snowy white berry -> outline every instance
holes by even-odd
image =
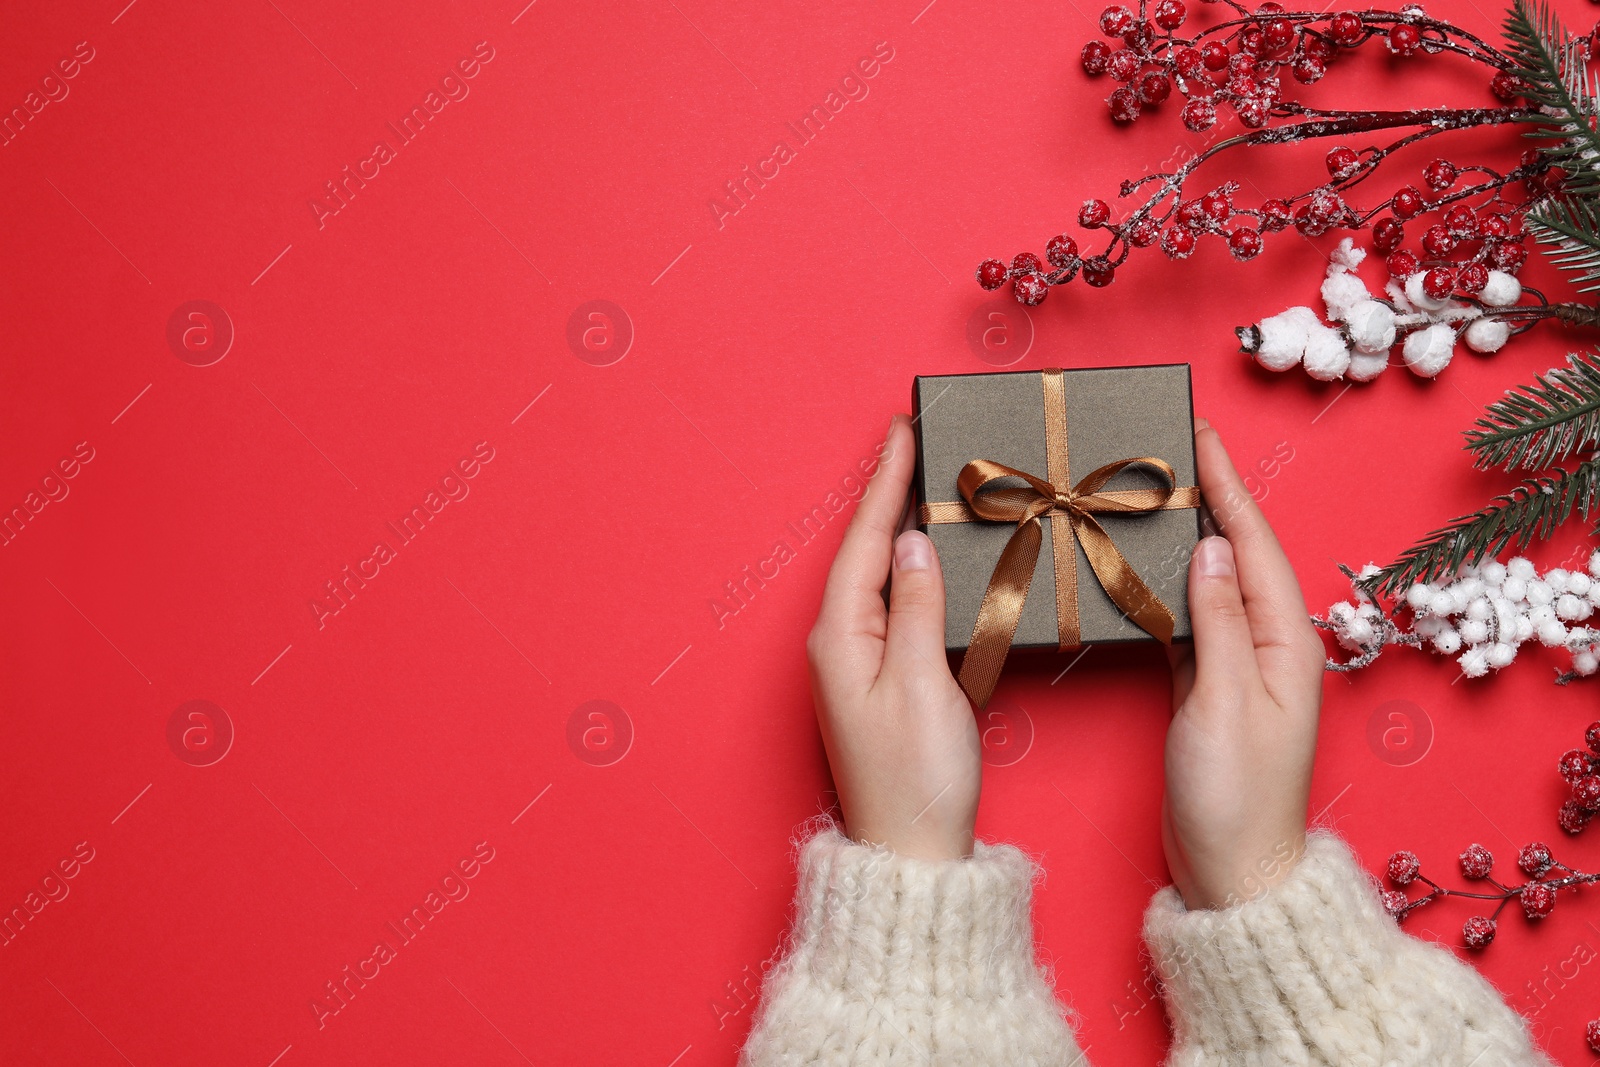
[[[1534,579],[1528,582],[1525,596],[1528,603],[1535,606],[1552,604],[1556,594],[1545,581]]]
[[[1487,673],[1488,667],[1488,655],[1482,648],[1470,648],[1459,657],[1457,661],[1465,676],[1471,678],[1481,677]]]
[[[1480,571],[1480,576],[1488,586],[1496,586],[1503,582],[1508,572],[1506,566],[1498,561],[1489,561],[1483,565]],[[1600,560],[1600,551],[1595,554]]]
[[[1522,579],[1526,581],[1536,577],[1537,571],[1532,561],[1525,557],[1517,556],[1507,562],[1507,571],[1510,576]]]
[[[1395,341],[1395,312],[1388,306],[1373,299],[1355,304],[1345,315],[1345,326],[1352,344],[1358,353],[1386,356]]]
[[[1432,594],[1429,599],[1426,608],[1430,614],[1438,616],[1446,616],[1452,613],[1455,609],[1454,601],[1450,594],[1446,592],[1439,591]]]
[[[1387,353],[1377,354],[1368,354],[1357,351],[1351,353],[1350,362],[1346,374],[1352,381],[1365,382],[1373,380],[1386,369],[1389,364]]]
[[[1568,592],[1578,596],[1584,596],[1589,592],[1593,584],[1591,579],[1587,574],[1580,572],[1570,572],[1566,580],[1566,588]]]
[[[1517,644],[1531,639],[1535,632],[1535,623],[1527,615],[1519,615],[1515,618],[1510,639]]]
[[[1444,323],[1434,323],[1426,328],[1407,335],[1402,349],[1404,361],[1412,371],[1423,377],[1434,377],[1448,365],[1453,354],[1455,339],[1455,333],[1452,327]]]
[[[1424,583],[1415,583],[1406,592],[1405,597],[1407,604],[1414,610],[1420,610],[1426,607],[1434,591],[1430,586]]]
[[[1310,330],[1304,349],[1303,364],[1308,375],[1317,380],[1330,381],[1341,378],[1351,363],[1350,353],[1341,334],[1338,330],[1319,323]]]
[[[1465,613],[1468,619],[1480,621],[1485,621],[1494,615],[1489,599],[1484,596],[1477,596],[1467,605]]]
[[[1562,619],[1570,621],[1580,621],[1589,617],[1593,611],[1593,607],[1588,600],[1571,593],[1563,593],[1556,602],[1556,613]]]
[[[1450,302],[1448,298],[1439,299],[1429,296],[1425,291],[1423,285],[1425,273],[1420,271],[1409,276],[1406,280],[1404,290],[1406,296],[1414,306],[1427,311],[1439,311],[1448,306]]]
[[[1498,642],[1488,647],[1487,651],[1488,664],[1498,670],[1508,665],[1515,660],[1516,649],[1513,645],[1502,642]]]
[[[1511,601],[1522,601],[1527,593],[1527,582],[1521,578],[1513,576],[1506,578],[1501,587],[1504,598]]]
[[[1564,646],[1567,635],[1566,629],[1557,620],[1550,620],[1537,625],[1537,635],[1541,644],[1547,647]]]
[[[1469,619],[1460,623],[1459,631],[1464,640],[1473,645],[1478,645],[1487,641],[1489,633],[1488,621]]]
[[[1592,675],[1600,666],[1600,657],[1590,651],[1575,653],[1573,660],[1573,668],[1576,673],[1582,676]]]
[[[1471,322],[1465,330],[1463,338],[1468,348],[1476,352],[1487,354],[1496,352],[1504,346],[1510,335],[1510,327],[1501,320],[1487,317],[1480,317]]]
[[[1441,654],[1449,655],[1459,651],[1462,646],[1462,639],[1460,634],[1452,629],[1446,629],[1433,638],[1433,647]]]
[[[1323,324],[1309,307],[1296,306],[1263,320],[1258,325],[1259,343],[1253,357],[1263,366],[1276,371],[1285,371],[1301,361],[1313,328]]]
[[[1486,284],[1478,296],[1485,305],[1500,307],[1510,306],[1518,302],[1522,294],[1522,286],[1515,276],[1496,270],[1491,270]]]
[[[1321,288],[1321,295],[1327,309],[1327,317],[1334,321],[1341,321],[1351,308],[1361,302],[1371,300],[1371,295],[1365,284],[1354,274],[1341,271],[1329,273]]]

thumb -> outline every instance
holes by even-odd
[[[945,652],[945,593],[939,560],[931,542],[924,533],[912,530],[899,535],[894,546],[884,671],[893,670],[905,679],[932,672],[949,675]]]
[[[1225,537],[1209,536],[1200,541],[1191,560],[1188,595],[1194,638],[1195,673],[1194,688],[1215,693],[1239,693],[1260,680],[1248,618],[1243,603],[1232,547]]]

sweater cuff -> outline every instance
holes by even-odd
[[[1474,1063],[1478,1067],[1547,1063],[1531,1046],[1524,1024],[1483,977],[1442,948],[1406,935],[1382,907],[1376,883],[1358,864],[1346,845],[1331,833],[1309,834],[1306,852],[1286,878],[1258,898],[1226,909],[1187,911],[1175,888],[1160,890],[1145,913],[1144,934],[1162,981],[1173,1028],[1173,1065],[1251,1063]]]

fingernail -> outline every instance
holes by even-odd
[[[1224,537],[1212,536],[1202,540],[1197,549],[1199,576],[1206,578],[1216,578],[1232,576],[1234,569],[1234,561],[1231,546]]]
[[[930,567],[932,551],[931,543],[925,535],[917,531],[909,531],[899,537],[895,545],[895,568],[900,571],[926,570]]]
[[[1204,417],[1197,417],[1194,421],[1194,427],[1196,432],[1211,427],[1208,419]]]

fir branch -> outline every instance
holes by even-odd
[[[1474,452],[1476,465],[1484,470],[1496,466],[1542,470],[1600,442],[1600,356],[1571,353],[1567,365],[1538,376],[1533,384],[1519,386],[1494,403],[1466,434],[1468,450]]]
[[[1600,204],[1591,196],[1575,200],[1552,200],[1529,212],[1525,219],[1536,240],[1543,245],[1554,246],[1545,250],[1557,266],[1573,275],[1571,280],[1581,293],[1600,290]]]
[[[1369,595],[1399,595],[1414,582],[1429,581],[1454,571],[1458,566],[1498,554],[1508,544],[1519,550],[1536,538],[1545,539],[1576,510],[1586,519],[1600,506],[1600,459],[1591,458],[1570,471],[1563,469],[1525,479],[1505,495],[1497,497],[1480,511],[1456,519],[1431,533],[1388,566],[1359,583]]]
[[[1579,197],[1600,195],[1600,173],[1592,166],[1600,156],[1600,135],[1595,131],[1596,95],[1591,86],[1581,38],[1573,38],[1555,18],[1544,0],[1515,0],[1504,27],[1514,76],[1522,83],[1520,93],[1530,106],[1523,120],[1536,128],[1528,136],[1551,138],[1556,142],[1543,147],[1544,156],[1568,171],[1567,196]]]

